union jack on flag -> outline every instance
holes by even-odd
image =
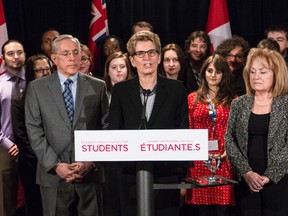
[[[109,35],[108,28],[108,24],[106,6],[106,0],[92,0],[92,2],[91,13],[93,17],[90,24],[89,31],[89,38],[88,45],[93,56],[96,63],[99,57],[99,51],[97,45],[98,42],[103,38]]]

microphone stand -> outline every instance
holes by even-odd
[[[137,162],[136,165],[136,169],[137,175],[136,173],[137,191],[137,216],[154,216],[154,198],[153,183],[154,185],[153,167],[152,162],[147,162],[143,161],[141,162]],[[141,88],[144,97],[143,102],[141,117],[141,121],[138,129],[148,129],[148,123],[146,117],[146,107],[148,98],[151,93],[151,90],[146,90]]]

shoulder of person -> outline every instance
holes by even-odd
[[[103,84],[104,86],[105,82],[105,81],[99,78],[94,77],[89,75],[79,73],[79,76],[81,79],[85,79],[89,81],[101,84]]]
[[[49,76],[40,77],[42,78],[35,79],[30,82],[29,81],[29,85],[44,87],[42,86],[45,85],[45,83],[49,83],[51,81],[51,77],[49,77],[53,75],[47,75]]]
[[[233,100],[231,104],[231,106],[234,105],[234,106],[237,105],[244,105],[251,102],[252,100],[253,102],[253,96],[243,95],[238,97],[237,97],[234,99]]]
[[[6,73],[2,73],[0,76],[0,82],[4,82],[8,80],[9,76],[7,72]]]
[[[183,82],[179,80],[170,79],[165,77],[159,76],[158,77],[158,81],[161,86],[161,82],[163,84],[165,84],[170,87],[181,88],[185,88]]]
[[[283,106],[287,108],[288,104],[288,94],[282,94],[284,95],[280,95],[278,96],[273,99],[273,104],[271,105],[275,107],[277,106],[281,107]]]
[[[195,92],[197,91],[193,92],[188,95],[188,99],[190,100],[194,100],[196,97],[197,96],[197,92]]]
[[[281,102],[287,103],[288,101],[288,94],[282,94],[284,95],[280,95],[274,98],[274,100],[279,101],[283,101]]]
[[[116,89],[127,88],[129,86],[139,86],[138,77],[134,77],[134,78],[123,81],[116,83],[115,84],[113,88],[114,88],[113,92],[114,91],[116,87]]]

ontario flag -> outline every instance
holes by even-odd
[[[4,65],[3,59],[1,58],[2,54],[1,48],[5,41],[6,42],[8,40],[8,36],[6,24],[4,10],[2,2],[2,0],[0,0],[0,75],[4,73],[6,71]]]
[[[210,37],[213,46],[213,50],[212,51],[217,48],[217,47],[222,41],[226,39],[231,38],[231,31],[229,17],[227,4],[226,0],[211,0],[210,3],[208,18],[207,24],[206,31]]]
[[[93,17],[90,24],[89,31],[89,38],[88,45],[93,56],[96,68],[99,62],[99,51],[100,51],[97,45],[99,45],[99,41],[105,37],[109,35],[108,26],[107,14],[106,5],[106,0],[92,0],[92,2],[91,13]]]

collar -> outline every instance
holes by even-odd
[[[63,75],[63,74],[58,71],[57,70],[58,75],[61,85],[64,85],[64,83],[67,79],[67,77]],[[76,74],[68,78],[70,79],[74,82],[72,83],[76,83],[78,78],[78,71]]]
[[[25,78],[25,71],[23,67],[20,72],[17,73],[19,74],[15,75],[23,80],[27,80]],[[14,73],[13,75],[10,71],[6,70],[6,73],[3,74],[3,76],[6,76],[7,80],[12,79],[10,78],[14,77]]]

